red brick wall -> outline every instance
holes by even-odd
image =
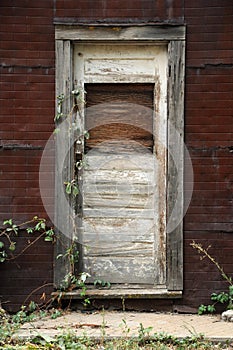
[[[101,21],[105,20],[111,22],[116,20],[119,21],[146,21],[150,20],[155,21],[155,20],[160,21],[164,20],[167,21],[176,21],[183,18],[183,11],[182,0],[171,1],[157,0],[114,0],[79,0],[78,5],[76,1],[72,0],[56,0],[56,8],[55,17],[61,18],[70,17],[76,19],[82,19],[86,21],[96,20]]]
[[[217,269],[206,260],[200,262],[198,254],[188,245],[194,240],[201,243],[206,247],[211,244],[210,251],[217,260],[229,274],[233,275],[232,255],[233,243],[233,178],[232,174],[233,168],[233,39],[233,3],[229,0],[218,1],[208,0],[204,2],[200,0],[194,1],[188,0],[185,7],[185,21],[187,25],[186,78],[185,127],[186,144],[189,149],[192,159],[194,171],[194,191],[190,207],[185,218],[185,263],[184,267],[185,273],[185,290],[183,304],[197,306],[203,302],[209,303],[210,292],[222,290],[226,286]]]
[[[39,168],[41,155],[45,144],[53,129],[54,107],[54,82],[55,66],[53,11],[53,0],[35,1],[17,0],[2,0],[0,4],[0,33],[1,37],[0,44],[0,131],[0,220],[11,218],[20,222],[36,215],[44,217],[45,213],[40,197],[39,184]],[[41,239],[38,243],[13,262],[1,265],[0,295],[7,304],[3,304],[11,311],[17,309],[24,301],[29,293],[43,284],[52,282],[52,246]],[[27,235],[21,232],[18,241],[18,249],[23,248]],[[33,294],[32,299],[38,300],[44,289],[44,287]]]
[[[2,173],[0,179],[0,194],[1,198],[0,215],[1,219],[12,217],[18,220],[23,220],[34,215],[44,215],[38,184],[38,178],[40,159],[43,148],[53,128],[54,104],[54,61],[55,57],[54,48],[53,1],[47,0],[38,2],[21,0],[11,1],[2,0],[0,6],[1,21],[0,25],[1,39],[0,43],[1,55],[1,82],[0,99],[1,103],[0,120],[1,125],[0,132],[0,161]]]
[[[192,201],[185,219],[184,232],[184,266],[185,286],[184,297],[180,304],[196,307],[203,302],[208,302],[210,293],[225,287],[219,272],[205,260],[200,263],[198,254],[189,246],[193,239],[206,245],[212,244],[211,252],[229,273],[233,274],[232,262],[233,234],[233,210],[232,201],[233,179],[232,173],[233,163],[233,72],[233,7],[232,0],[187,0],[159,1],[151,0],[136,0],[132,1],[114,0],[43,0],[39,1],[17,0],[1,0],[0,5],[0,51],[0,121],[1,125],[0,130],[0,216],[2,220],[11,217],[20,221],[36,215],[45,215],[40,197],[38,177],[40,158],[45,144],[53,129],[54,103],[55,96],[54,89],[55,58],[54,45],[54,17],[61,21],[70,18],[84,22],[126,22],[130,23],[147,22],[186,23],[187,29],[185,117],[185,139],[193,161],[194,171],[194,191]],[[52,281],[52,247],[48,248],[43,245],[37,245],[34,260],[33,255],[24,257],[15,264],[1,266],[1,277],[0,295],[11,301],[12,305],[19,305],[31,290],[41,285]],[[31,286],[31,275],[34,271],[35,280]]]
[[[0,264],[0,273],[1,279],[0,290],[0,294],[2,302],[2,306],[10,312],[18,311],[22,305],[26,305],[30,303],[30,301],[34,301],[41,305],[46,301],[47,303],[51,298],[51,293],[53,290],[53,268],[52,253],[53,247],[51,242],[45,242],[42,236],[39,240],[39,234],[28,235],[25,231],[21,231],[17,240],[16,250],[15,250],[14,254],[17,258],[6,263]],[[28,247],[28,243],[33,241],[36,240],[36,243],[31,245],[23,254],[21,254],[22,250]],[[45,296],[44,300],[41,295]]]

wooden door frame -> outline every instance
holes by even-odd
[[[56,46],[56,96],[62,95],[70,96],[73,89],[73,53],[75,43],[106,43],[117,44],[132,43],[136,45],[142,43],[158,45],[162,43],[167,45],[168,55],[167,98],[168,141],[167,166],[167,197],[166,208],[168,221],[174,209],[174,205],[178,200],[179,204],[176,208],[176,216],[183,216],[183,180],[184,158],[183,142],[184,134],[184,85],[185,63],[185,26],[160,26],[152,25],[130,26],[105,26],[101,25],[87,26],[56,24],[55,30]],[[59,228],[57,232],[58,239],[55,248],[54,273],[54,283],[56,288],[60,288],[65,277],[70,269],[68,259],[56,259],[57,254],[64,254],[71,242],[74,232],[74,205],[72,198],[64,202],[61,196],[61,191],[64,186],[61,176],[71,178],[74,171],[74,158],[72,150],[73,139],[69,138],[65,141],[58,137],[56,141],[55,208],[55,227]],[[172,231],[167,234],[167,270],[167,291],[179,292],[183,291],[183,222],[181,221]],[[69,113],[71,106],[71,98],[66,98],[63,103],[63,114]],[[64,159],[64,154],[69,154],[65,159],[65,163],[61,164],[60,159]],[[66,232],[65,236],[62,232]]]

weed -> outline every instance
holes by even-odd
[[[56,309],[52,309],[51,316],[50,314],[51,319],[55,319],[62,316],[62,314],[63,314],[61,310]]]
[[[212,293],[211,295],[211,299],[213,302],[212,304],[208,305],[201,304],[198,309],[198,314],[201,315],[205,313],[212,313],[216,311],[215,305],[219,303],[221,304],[225,304],[226,305],[226,309],[233,309],[233,286],[232,277],[228,276],[218,262],[210,255],[208,251],[211,246],[208,246],[206,249],[201,246],[203,245],[196,243],[194,240],[190,245],[195,249],[201,254],[202,254],[200,258],[202,260],[207,257],[217,268],[220,272],[222,277],[226,280],[229,286],[228,287],[228,292]]]
[[[108,281],[106,281],[98,279],[94,281],[94,286],[97,288],[105,288],[109,289],[111,287],[111,283]]]
[[[125,337],[128,337],[129,336],[130,328],[129,328],[125,319],[122,319],[122,324],[120,324],[120,327],[122,327],[122,332]]]
[[[149,327],[145,328],[144,327],[141,322],[140,325],[138,333],[139,343],[145,343],[150,336],[150,333],[153,329],[153,327]]]

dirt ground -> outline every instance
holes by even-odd
[[[206,315],[181,314],[134,312],[110,312],[106,311],[100,312],[95,312],[88,314],[74,311],[65,313],[56,319],[47,318],[29,323],[23,325],[18,332],[18,336],[25,337],[39,335],[46,335],[52,337],[56,335],[71,331],[79,335],[86,335],[90,337],[100,337],[104,335],[106,337],[131,336],[137,336],[141,323],[144,328],[153,327],[150,334],[163,332],[179,337],[183,337],[202,334],[208,339],[220,341],[233,340],[233,323],[222,321],[219,315],[210,316]]]

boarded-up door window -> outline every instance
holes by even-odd
[[[86,116],[86,128],[89,130],[91,138],[86,142],[86,151],[94,147],[100,147],[102,142],[105,142],[105,146],[112,141],[121,141],[122,151],[125,146],[127,150],[133,151],[132,140],[139,146],[143,146],[152,151],[153,143],[153,104],[154,84],[122,84],[85,84],[86,96],[86,105],[87,109]]]

